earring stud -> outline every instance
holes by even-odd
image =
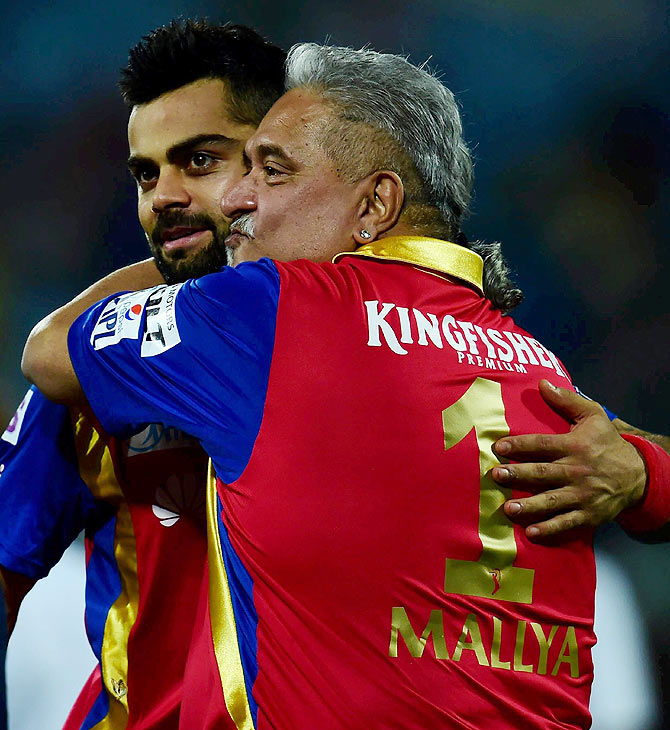
[[[364,229],[360,232],[361,239],[362,238],[365,240],[369,240],[372,236],[372,235],[368,230]]]

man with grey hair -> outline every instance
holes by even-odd
[[[569,389],[571,383],[560,360],[484,298],[480,256],[444,238],[457,238],[471,186],[471,165],[453,98],[431,74],[394,55],[304,44],[293,49],[288,60],[288,92],[274,105],[246,146],[247,174],[223,194],[223,212],[234,220],[227,243],[233,267],[197,280],[166,287],[147,261],[112,274],[43,321],[31,333],[24,356],[24,371],[47,396],[67,403],[88,400],[108,433],[121,434],[146,422],[164,422],[196,435],[212,458],[217,480],[209,495],[209,612],[204,605],[187,669],[181,718],[181,730],[227,727],[248,728],[586,728],[592,671],[594,567],[590,530],[572,531],[549,548],[531,543],[500,509],[511,493],[491,480],[494,441],[510,433],[560,433],[566,426],[541,400],[536,386],[543,377]],[[495,296],[514,296],[504,281]]]

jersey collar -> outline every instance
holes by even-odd
[[[483,294],[483,260],[478,254],[460,245],[434,238],[409,236],[395,236],[379,239],[363,245],[354,251],[339,252],[331,261],[335,262],[344,256],[359,256],[407,263],[458,278],[474,286]]]

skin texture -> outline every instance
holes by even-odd
[[[226,187],[245,172],[242,152],[245,143],[256,128],[234,122],[228,116],[230,96],[227,84],[219,79],[203,79],[164,94],[152,101],[132,108],[128,126],[129,167],[137,185],[139,219],[159,268],[168,281],[177,281],[210,273],[225,264],[224,240],[228,233],[228,222],[221,213],[220,200]]]
[[[598,404],[566,389],[557,388],[545,380],[540,383],[541,394],[548,404],[572,424],[568,434],[551,435],[541,434],[507,437],[496,442],[493,449],[502,459],[525,463],[506,464],[492,470],[492,477],[503,486],[539,492],[527,498],[510,500],[504,504],[505,513],[513,520],[526,525],[526,534],[530,539],[540,540],[577,527],[594,526],[615,518],[621,511],[636,504],[643,497],[646,481],[646,467],[637,449],[620,437],[619,432]],[[649,435],[635,429],[639,436]]]
[[[318,140],[333,112],[320,96],[308,90],[296,89],[285,94],[271,109],[247,143],[245,151],[248,162],[248,173],[223,195],[222,210],[226,216],[236,220],[232,226],[233,235],[227,240],[233,264],[266,257],[286,261],[304,258],[314,261],[328,261],[338,252],[352,250],[365,241],[360,236],[360,230],[367,229],[374,237],[393,228],[394,235],[400,233],[397,221],[403,197],[402,183],[395,173],[381,171],[350,184],[340,176]],[[243,215],[253,224],[253,236],[235,232]]]
[[[29,379],[42,384],[41,391],[56,402],[81,404],[85,401],[72,367],[67,348],[67,332],[74,319],[96,302],[119,291],[145,289],[165,282],[165,274],[174,281],[211,272],[214,260],[225,261],[223,240],[228,231],[228,223],[219,206],[225,188],[245,172],[241,150],[255,127],[233,123],[227,113],[229,99],[227,85],[219,79],[205,79],[189,84],[132,109],[128,125],[129,167],[138,185],[138,215],[156,262],[149,260],[128,266],[109,275],[39,323],[31,332],[22,363],[23,373],[30,372]],[[177,240],[166,246],[162,233]],[[218,246],[218,255],[212,255],[211,249]]]
[[[615,418],[612,422],[619,433],[625,433],[640,436],[649,440],[661,446],[666,452],[670,453],[670,437],[665,435],[655,434],[643,431],[629,424],[618,418]]]

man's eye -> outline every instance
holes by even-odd
[[[264,165],[263,169],[265,176],[273,178],[278,176],[282,174],[282,171],[270,165]]]
[[[197,152],[192,155],[189,160],[189,165],[188,165],[190,169],[201,170],[206,169],[214,162],[214,158],[210,155],[202,152]]]
[[[132,172],[135,179],[138,185],[143,186],[150,184],[156,180],[157,175],[156,171],[149,168],[139,168]]]

